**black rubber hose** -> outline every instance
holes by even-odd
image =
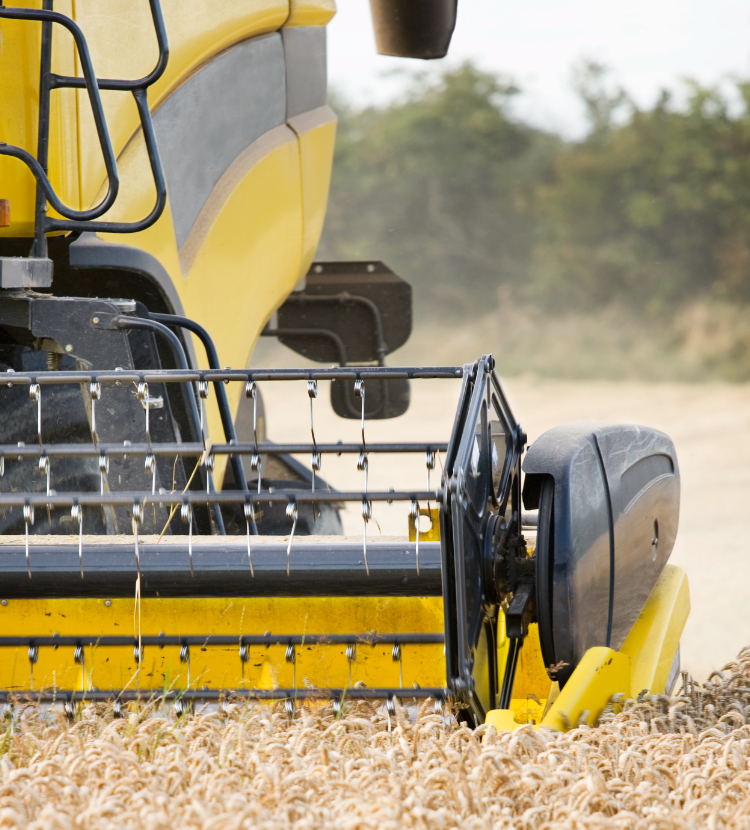
[[[140,329],[147,330],[161,335],[167,339],[171,346],[179,369],[189,370],[187,358],[182,344],[176,334],[164,325],[155,320],[124,315],[115,318],[112,323],[121,329]],[[203,437],[200,433],[200,416],[194,394],[187,396],[191,416],[193,421],[196,434],[203,441]],[[223,518],[219,507],[214,512],[214,517],[218,528],[221,535],[226,535]]]
[[[210,369],[215,370],[222,370],[214,342],[206,329],[195,321],[188,318],[177,315],[150,313],[150,319],[165,325],[183,328],[195,334],[201,341],[205,349]],[[227,443],[237,443],[237,436],[224,383],[217,380],[214,384],[222,426]],[[229,459],[237,488],[245,492],[249,491],[241,455],[231,455]],[[258,531],[254,519],[252,525],[253,533],[257,535]]]

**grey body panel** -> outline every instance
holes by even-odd
[[[287,102],[287,119],[326,105],[327,100],[326,33],[325,27],[282,28],[283,42],[286,66]]]
[[[651,428],[598,421],[580,421],[556,427],[539,438],[530,448],[523,465],[526,475],[550,475],[554,480],[554,547],[552,577],[552,636],[555,660],[569,663],[568,676],[588,648],[599,646],[620,648],[641,611],[672,551],[679,521],[679,472],[674,445],[667,435]],[[658,545],[653,545],[655,520],[658,524]]]
[[[245,149],[266,132],[286,122],[286,68],[281,34],[274,33],[241,42],[220,55],[192,76],[170,96],[154,114],[154,127],[167,180],[178,248],[183,245],[201,209],[224,172]]]

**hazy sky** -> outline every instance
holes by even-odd
[[[612,68],[614,77],[643,105],[651,104],[663,86],[674,88],[681,77],[693,77],[705,83],[715,83],[723,76],[734,73],[750,77],[750,4],[745,0],[623,0],[539,0],[523,2],[504,0],[459,0],[458,22],[448,58],[434,63],[376,56],[369,11],[369,0],[338,0],[338,14],[329,27],[329,83],[362,101],[381,102],[399,93],[404,79],[387,74],[397,69],[430,68],[471,58],[482,68],[509,74],[526,93],[518,105],[522,114],[538,124],[576,134],[584,129],[583,111],[571,91],[571,68],[582,59],[593,59]]]

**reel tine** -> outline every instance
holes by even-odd
[[[151,494],[155,496],[156,468],[156,461],[155,457],[152,453],[148,453],[145,457],[145,471],[152,476]]]
[[[92,380],[89,385],[89,393],[91,401],[91,430],[93,442],[96,448],[98,445],[98,436],[96,424],[96,402],[101,399],[101,385],[97,380]]]
[[[356,662],[356,644],[349,644],[346,648],[346,658],[348,662],[349,676],[349,687],[352,688],[352,663]]]
[[[190,686],[190,650],[188,644],[182,644],[180,650],[180,662],[187,665],[187,688],[191,687]]]
[[[290,573],[290,556],[298,515],[298,510],[296,502],[293,501],[288,503],[286,507],[286,518],[292,522],[292,528],[287,549],[287,577]]]
[[[261,484],[262,462],[258,447],[257,422],[257,403],[258,389],[255,381],[247,380],[245,387],[245,394],[247,399],[252,399],[253,403],[253,432],[255,449],[251,456],[250,466],[252,471],[258,473],[258,493],[261,493]]]
[[[209,395],[209,387],[208,382],[204,380],[200,380],[197,385],[198,385],[200,416],[200,434],[205,447],[207,438],[205,424],[205,406],[204,401],[208,399]]]
[[[79,562],[81,577],[83,580],[84,574],[82,558],[82,541],[83,537],[82,530],[82,509],[80,503],[75,503],[71,508],[71,516],[73,520],[78,522],[79,530]]]
[[[137,567],[138,579],[140,581],[141,575],[138,528],[143,518],[143,511],[140,501],[136,500],[133,504],[132,513],[132,526],[134,534],[135,554]]]
[[[206,479],[206,491],[208,494],[211,490],[212,478],[212,474],[215,468],[215,456],[212,452],[211,454],[207,455],[205,459]]]
[[[37,406],[37,434],[40,447],[42,446],[42,410],[41,389],[38,382],[32,382],[29,387],[29,396],[32,402],[36,402]]]
[[[192,544],[193,524],[193,514],[191,505],[187,502],[184,502],[181,506],[181,518],[184,523],[188,524],[189,528],[189,558],[191,575],[194,576]]]
[[[252,577],[254,577],[254,573],[251,555],[251,543],[250,539],[251,533],[251,520],[254,525],[255,523],[254,507],[251,502],[246,501],[244,505],[244,515],[246,520],[247,536],[247,547],[248,561]]]
[[[137,396],[145,411],[145,426],[147,445],[149,449],[151,449],[150,426],[149,416],[150,410],[150,404],[148,383],[142,381],[137,384]]]
[[[29,579],[32,579],[32,573],[30,565],[29,544],[29,526],[34,524],[34,507],[27,502],[23,505],[23,517],[25,525],[25,551],[26,561]]]
[[[416,552],[416,567],[417,573],[419,576],[419,547],[420,525],[420,512],[418,500],[415,499],[411,501],[410,513],[415,522]]]
[[[367,575],[370,576],[367,555],[367,528],[369,520],[372,518],[372,502],[368,500],[365,495],[362,501],[361,513],[362,513],[364,533],[363,536],[363,541],[364,561]]]
[[[403,673],[402,650],[400,643],[395,643],[392,650],[392,657],[393,661],[399,663],[399,686],[403,688]]]
[[[294,644],[289,644],[286,649],[285,656],[286,662],[292,664],[293,672],[293,679],[292,688],[296,690],[296,652]]]

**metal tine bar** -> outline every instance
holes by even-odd
[[[200,646],[206,645],[221,646],[250,646],[325,645],[333,646],[359,643],[364,646],[387,645],[443,645],[445,641],[444,633],[375,633],[369,632],[334,634],[273,634],[268,632],[261,635],[225,635],[213,634],[175,635],[142,635],[141,642],[144,647],[180,646],[184,644]],[[0,648],[16,648],[35,644],[40,647],[56,647],[80,645],[110,647],[132,647],[137,641],[137,636],[86,634],[52,636],[0,636]]]
[[[334,700],[341,699],[378,700],[404,694],[404,690],[396,687],[336,688],[301,688],[251,689],[240,688],[202,689],[131,689],[116,690],[90,689],[82,693],[78,690],[62,689],[51,689],[8,691],[0,691],[0,702],[28,700],[32,702],[56,702],[66,698],[77,701],[103,702],[112,701],[146,701],[154,699],[193,701],[220,701],[228,699],[284,700],[288,699],[307,700]],[[419,699],[444,699],[449,697],[450,691],[443,687],[422,687],[408,690],[408,697]]]
[[[0,492],[0,506],[21,506],[28,504],[35,506],[70,507],[77,502],[84,506],[129,506],[134,500],[153,503],[180,506],[185,500],[192,504],[242,504],[248,499],[253,502],[288,503],[308,503],[317,502],[334,503],[350,501],[360,501],[366,494],[368,501],[405,501],[434,499],[438,501],[442,500],[442,489],[433,492],[419,491],[372,491],[365,493],[358,491],[351,492],[298,490],[278,492],[248,493],[241,491],[212,491],[208,494],[193,492],[156,494],[152,497],[147,491],[121,492],[108,492],[103,495],[83,492],[55,493],[48,497],[42,493],[18,493]]]
[[[180,443],[156,443],[150,447],[145,443],[128,445],[107,443],[77,444],[48,444],[43,448],[35,446],[0,445],[0,454],[22,458],[33,458],[45,454],[51,457],[86,457],[104,454],[111,456],[143,456],[151,454],[159,456],[188,455],[199,455],[205,447],[197,442]],[[269,455],[317,453],[322,454],[356,454],[362,451],[362,443],[350,444],[338,443],[334,444],[308,443],[291,444],[261,443],[257,445],[249,443],[227,444],[211,445],[211,452],[216,455],[260,453]],[[367,453],[400,453],[438,452],[447,450],[447,443],[394,443],[372,443],[367,445]]]
[[[203,380],[210,382],[233,381],[246,383],[264,381],[319,380],[350,380],[376,378],[407,379],[454,379],[463,377],[466,366],[452,367],[349,367],[302,369],[224,369],[220,370],[204,369],[157,369],[134,371],[97,370],[96,375],[86,371],[14,371],[10,382],[22,385],[71,384],[89,383],[95,380],[104,384],[196,382]],[[124,324],[140,320],[140,318],[127,318]]]

